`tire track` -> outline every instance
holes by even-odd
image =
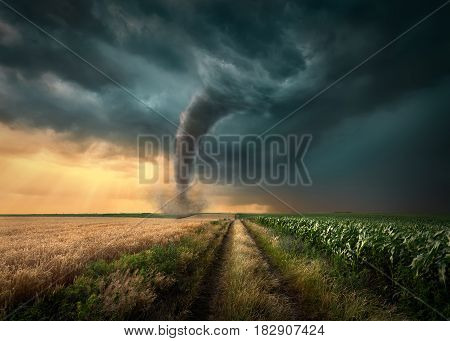
[[[202,282],[197,299],[193,303],[191,306],[191,312],[189,320],[198,321],[206,321],[211,313],[211,305],[210,303],[216,292],[221,269],[225,254],[225,250],[233,220],[227,224],[226,230],[220,237],[219,244],[216,248],[214,260],[210,264]]]
[[[235,220],[230,230],[225,247],[224,257],[216,291],[209,305],[215,309],[210,309],[211,313],[209,318],[213,320],[291,320],[296,319],[292,300],[285,294],[278,276],[272,270],[261,251],[240,220]]]
[[[298,291],[292,289],[290,284],[284,277],[280,270],[275,266],[270,258],[261,248],[255,238],[254,233],[243,220],[242,223],[245,227],[246,231],[251,239],[253,241],[269,267],[269,271],[276,277],[279,282],[279,289],[289,300],[294,312],[294,316],[293,316],[295,320],[310,320],[303,311],[302,306],[302,301],[299,295]]]

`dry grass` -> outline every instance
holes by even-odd
[[[214,304],[215,309],[212,318],[214,320],[288,320],[293,318],[293,312],[288,298],[280,292],[280,284],[270,271],[267,263],[253,241],[247,233],[245,228],[240,221],[236,220],[231,228],[226,252],[225,261],[219,284],[219,289]]]
[[[99,298],[102,302],[102,306],[105,311],[105,316],[125,316],[135,310],[141,309],[152,304],[157,296],[153,288],[145,283],[145,279],[144,276],[135,271],[131,273],[130,271],[117,271],[110,275],[109,283],[101,282],[99,288],[100,293]]]
[[[178,238],[185,233],[194,230],[209,219],[191,219],[187,220],[165,219],[111,218],[54,217],[0,217],[0,312],[8,307],[31,297],[41,290],[45,290],[72,281],[75,275],[89,262],[96,259],[112,259],[125,252],[136,252],[144,249],[154,243],[165,243]]]

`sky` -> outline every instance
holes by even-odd
[[[15,1],[0,4],[0,213],[148,212],[157,210],[174,195],[174,184],[156,183],[151,185],[139,183],[136,139],[139,134],[175,136],[181,112],[192,112],[206,125],[203,130],[216,136],[231,134],[261,134],[297,108],[302,108],[271,130],[272,134],[311,134],[312,141],[304,159],[312,181],[312,186],[277,186],[269,189],[272,195],[256,186],[226,185],[198,185],[189,193],[208,211],[259,212],[325,212],[346,211],[363,212],[450,213],[450,3],[437,10],[446,1],[356,1],[215,1],[211,0],[99,1]]]

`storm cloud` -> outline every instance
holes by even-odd
[[[238,3],[229,1],[52,1],[14,1],[13,7],[133,93],[139,101],[6,7],[0,3],[0,121],[9,125],[22,125],[71,133],[72,139],[99,138],[133,148],[138,134],[176,134],[180,113],[194,108],[200,115],[202,127],[197,124],[187,129],[220,134],[260,134],[438,7],[443,1],[411,1],[406,5],[401,1],[242,1]],[[450,124],[450,38],[450,4],[440,10],[271,131],[280,134],[313,134],[313,142],[306,159],[314,185],[310,188],[281,188],[276,190],[301,210],[371,210],[447,212],[450,205],[450,140],[447,128]],[[150,108],[157,110],[168,119],[163,119]],[[270,203],[278,210],[281,204]]]

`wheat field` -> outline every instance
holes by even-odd
[[[96,259],[112,259],[125,252],[136,252],[144,249],[153,243],[166,243],[194,230],[211,219],[204,217],[185,219],[156,219],[88,217],[0,217],[0,314],[9,306],[25,300],[42,291],[47,291],[71,281],[74,277],[87,263]]]

